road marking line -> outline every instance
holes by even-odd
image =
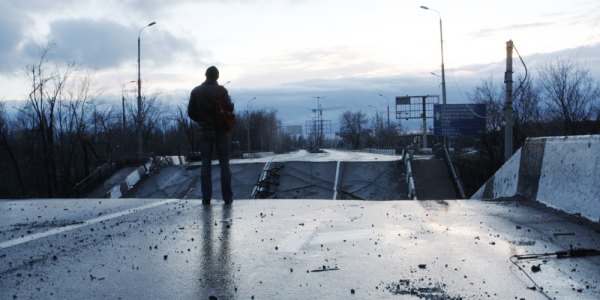
[[[340,161],[337,161],[337,163],[335,179],[333,190],[334,192],[333,196],[333,200],[336,200],[337,198],[338,180],[339,177]]]
[[[85,221],[81,223],[55,228],[42,232],[29,235],[0,243],[0,249],[4,249],[46,237],[58,234],[85,226],[90,225],[126,215],[151,208],[178,201],[177,199],[162,200],[164,201],[155,202],[123,211],[105,215]]]

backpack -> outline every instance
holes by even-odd
[[[231,131],[235,125],[236,121],[235,115],[233,111],[234,109],[233,105],[230,100],[227,94],[226,90],[222,85],[217,86],[215,107],[216,111],[216,122],[215,127],[218,132],[223,133],[227,133]]]

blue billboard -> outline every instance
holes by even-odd
[[[486,131],[486,104],[436,104],[434,107],[434,136],[469,136],[478,135]]]

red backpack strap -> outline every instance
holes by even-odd
[[[217,85],[216,90],[216,98],[218,99],[224,97],[227,92],[224,86],[220,85]]]

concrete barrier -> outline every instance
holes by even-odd
[[[133,171],[122,181],[116,185],[107,192],[104,197],[107,198],[120,198],[137,184],[145,174],[148,174],[153,167],[154,163],[154,159],[150,158],[144,165],[142,165]]]
[[[574,136],[533,138],[527,139],[523,147],[512,156],[508,162],[473,195],[471,199],[492,199],[506,197],[520,197],[537,201],[549,206],[571,214],[577,214],[595,222],[600,222],[600,135],[589,135],[587,136]]]
[[[143,165],[139,166],[136,170],[132,171],[123,181],[116,185],[107,192],[104,197],[107,198],[120,198],[134,187],[138,183],[139,183],[143,176],[149,174],[153,169],[162,167],[170,165],[183,165],[187,164],[187,159],[183,156],[156,156],[158,157],[149,158],[147,162]]]

